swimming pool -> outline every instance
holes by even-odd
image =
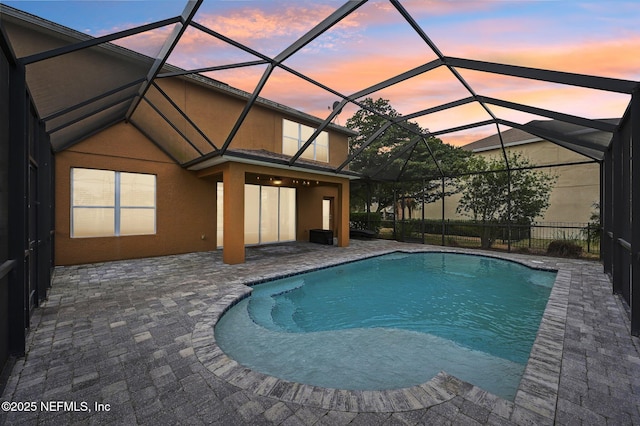
[[[255,286],[252,296],[240,302],[222,316],[215,328],[216,341],[223,351],[245,367],[291,381],[338,389],[397,389],[423,383],[443,370],[507,399],[513,399],[536,334],[556,273],[534,270],[516,263],[487,257],[447,253],[394,253],[387,255],[342,265]]]

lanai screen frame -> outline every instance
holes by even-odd
[[[365,4],[367,0],[349,0],[309,31],[275,56],[266,56],[193,20],[203,0],[188,0],[181,15],[157,22],[95,38],[77,33],[82,40],[63,47],[18,58],[17,62],[28,69],[31,65],[82,50],[108,45],[119,39],[169,25],[175,25],[158,56],[154,58],[144,78],[138,78],[79,103],[41,118],[50,138],[69,126],[86,124],[81,137],[64,141],[53,151],[61,151],[108,127],[123,121],[136,125],[132,118],[136,110],[143,101],[151,106],[161,118],[175,129],[175,125],[146,95],[151,88],[159,89],[156,80],[169,77],[193,75],[208,80],[200,73],[256,65],[266,65],[266,69],[251,94],[246,94],[246,104],[225,140],[219,146],[209,139],[174,102],[168,99],[171,105],[210,145],[211,151],[197,150],[198,157],[182,162],[167,151],[159,140],[149,139],[183,167],[192,170],[208,159],[225,155],[229,150],[238,131],[255,104],[266,101],[259,96],[274,70],[278,68],[336,96],[340,100],[307,141],[288,161],[286,165],[304,168],[311,167],[298,159],[320,132],[325,131],[348,102],[382,117],[386,124],[332,172],[338,174],[345,173],[350,162],[355,158],[390,126],[403,126],[416,136],[406,143],[404,153],[421,141],[428,147],[441,179],[455,176],[448,171],[441,169],[429,145],[428,138],[488,125],[496,125],[506,169],[510,169],[500,131],[500,125],[519,129],[597,161],[601,166],[601,193],[604,271],[612,275],[614,292],[622,294],[631,308],[632,334],[640,335],[640,226],[632,227],[640,222],[640,196],[632,197],[635,188],[640,188],[640,173],[635,174],[631,154],[635,140],[640,140],[640,82],[451,57],[444,55],[399,0],[388,1],[435,55],[436,59],[352,94],[343,94],[287,66],[283,62]],[[619,125],[479,95],[457,70],[462,69],[631,95],[631,100]],[[374,92],[442,67],[447,68],[470,95],[465,98],[395,118],[387,117],[358,101]],[[195,28],[215,38],[255,56],[257,60],[194,70],[184,70],[168,67],[167,60],[189,26]],[[434,132],[418,133],[405,124],[409,120],[471,103],[478,103],[492,119]],[[610,133],[613,138],[606,144],[595,143],[572,135],[555,132],[532,124],[518,124],[498,117],[492,110],[492,105],[537,115],[562,122]],[[53,128],[48,123],[81,108],[88,112]],[[124,112],[103,119],[98,115],[118,105],[125,105]],[[0,5],[0,19],[3,13],[16,14],[14,9]],[[116,101],[104,105],[104,99],[116,96]],[[186,135],[181,135],[185,143],[195,147]],[[127,93],[130,88],[138,89],[134,94]],[[366,178],[376,179],[375,175]]]

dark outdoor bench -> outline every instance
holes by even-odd
[[[309,241],[313,243],[325,244],[328,245],[333,245],[333,231],[329,230],[317,229],[310,229],[309,232]]]
[[[376,233],[374,231],[368,230],[355,229],[351,228],[350,231],[350,238],[374,238],[376,237]]]

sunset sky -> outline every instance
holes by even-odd
[[[592,1],[448,1],[406,0],[401,3],[445,56],[456,57],[640,81],[640,2]],[[388,1],[370,0],[334,27],[283,63],[342,94],[348,95],[435,59],[436,55]],[[345,2],[338,1],[205,0],[194,20],[267,56],[274,57]],[[91,35],[98,36],[179,15],[187,1],[2,1],[6,4]],[[621,117],[629,100],[629,96],[461,70],[461,74],[478,94],[591,118]],[[403,115],[467,97],[469,93],[446,68],[441,67],[397,85],[372,94],[373,98],[384,97]],[[167,62],[186,69],[192,69],[255,60],[255,56],[220,41],[194,28],[189,28]],[[278,68],[270,77],[261,96],[325,119],[337,96],[304,81]],[[414,120],[423,127],[436,131],[491,118],[478,104],[471,104]],[[265,65],[205,74],[251,93],[265,70]],[[157,55],[172,27],[157,30],[121,40],[117,43],[150,56]],[[443,141],[458,145],[495,133],[495,125],[442,136]],[[498,117],[523,123],[539,117],[495,107],[490,108]],[[349,105],[336,121],[342,125],[358,107]]]

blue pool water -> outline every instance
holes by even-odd
[[[487,257],[447,253],[394,253],[287,278],[255,286],[252,295],[226,312],[215,327],[216,340],[224,352],[241,364],[255,370],[287,380],[330,388],[378,390],[407,387],[426,382],[442,370],[510,400],[514,397],[555,279],[556,273],[531,269],[516,263]]]

